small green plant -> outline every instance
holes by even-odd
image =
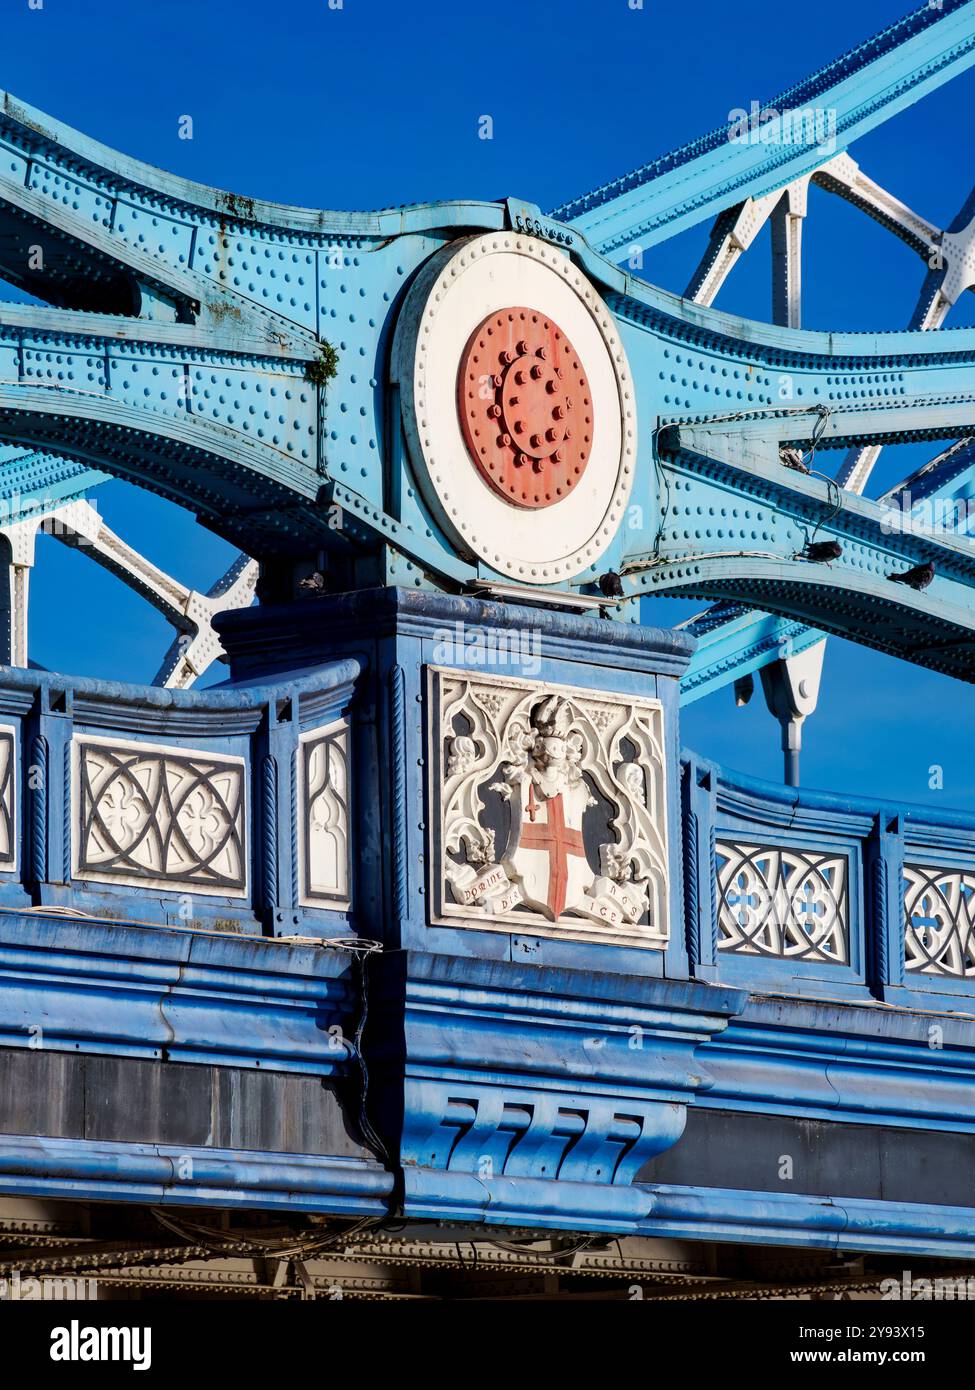
[[[338,354],[335,348],[327,342],[320,344],[319,357],[306,364],[305,379],[314,386],[324,389],[337,374]]]

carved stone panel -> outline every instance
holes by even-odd
[[[961,979],[975,977],[975,873],[968,869],[905,864],[904,869],[905,913],[905,965],[908,972],[955,977]]]
[[[11,726],[0,726],[0,871],[12,870],[16,865],[16,798],[17,794],[16,777],[16,732]]]
[[[850,872],[847,855],[792,847],[773,847],[718,841],[716,848],[718,911],[718,950],[736,953],[848,965],[850,958],[848,890]]]
[[[433,816],[430,851],[436,919],[443,923],[553,937],[598,940],[662,949],[668,938],[668,876],[664,723],[659,701],[430,667],[430,736]]]
[[[340,720],[302,735],[298,748],[300,903],[304,906],[346,910],[351,906],[349,748],[349,730],[346,721]]]
[[[242,758],[162,745],[76,737],[73,741],[73,865],[75,878],[143,887],[237,897],[245,896],[247,885],[245,764]]]

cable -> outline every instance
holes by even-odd
[[[369,1005],[368,976],[368,956],[371,952],[355,958],[358,967],[361,1004],[361,1009],[354,1037],[351,1045],[359,1067],[361,1082],[361,1088],[359,1102],[359,1119],[361,1131],[367,1142],[373,1145],[389,1169],[395,1168],[392,1159],[384,1143],[371,1124],[366,1110],[369,1084],[369,1074],[362,1047],[362,1039],[367,1022]]]

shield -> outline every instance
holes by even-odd
[[[587,858],[582,835],[582,821],[589,799],[588,788],[581,782],[549,798],[538,797],[534,783],[527,777],[520,787],[520,798],[512,803],[512,826],[508,849],[503,862],[510,876],[519,883],[526,903],[542,912],[553,921],[580,902],[595,876]]]

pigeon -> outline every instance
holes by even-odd
[[[915,590],[925,589],[931,582],[935,574],[935,565],[931,562],[913,567],[904,572],[887,576],[892,582],[903,583]]]
[[[597,582],[601,593],[608,598],[623,598],[624,592],[621,577],[617,572],[610,570],[599,577]]]
[[[325,590],[325,579],[321,572],[315,571],[307,577],[302,579],[298,583],[298,588],[304,596],[311,597],[323,594]]]
[[[807,545],[804,554],[804,558],[810,561],[818,563],[828,562],[838,559],[842,554],[842,546],[836,539],[818,542],[812,542]]]

